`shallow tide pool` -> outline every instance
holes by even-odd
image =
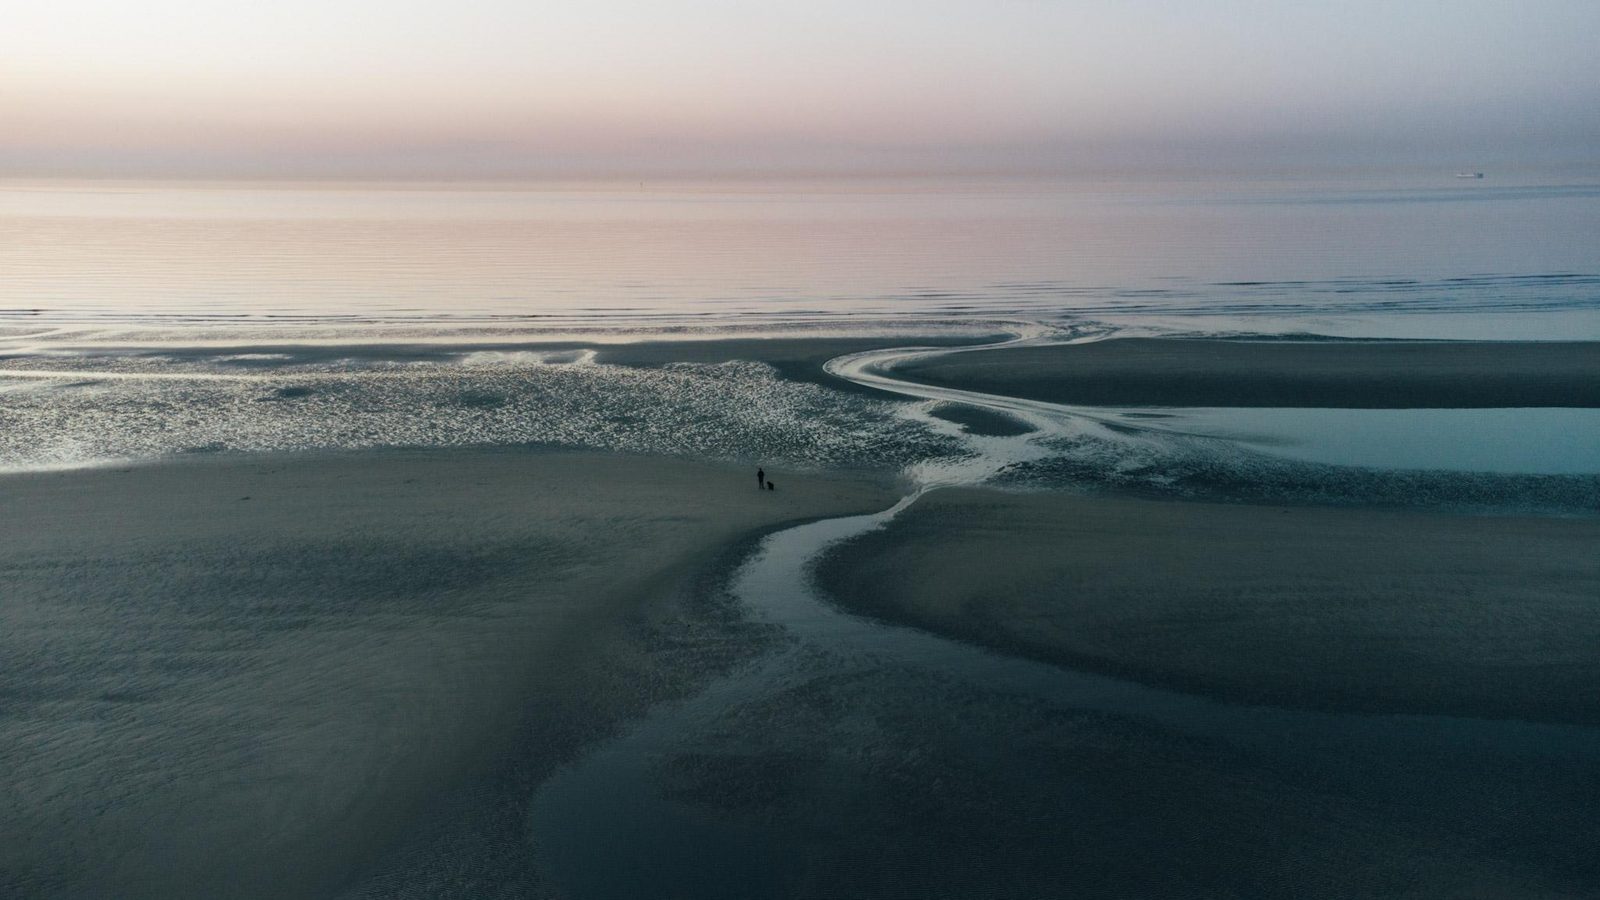
[[[1161,411],[1164,418],[1149,420],[1171,429],[1227,439],[1278,456],[1312,462],[1362,467],[1532,474],[1588,474],[1600,472],[1600,410],[1564,408],[1419,409],[1237,408],[1193,408]]]

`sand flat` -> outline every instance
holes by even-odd
[[[305,896],[335,892],[395,842],[411,839],[455,787],[508,765],[521,789],[626,716],[686,689],[762,645],[704,608],[705,590],[684,591],[743,538],[786,522],[880,508],[893,498],[873,481],[773,473],[779,491],[758,493],[744,468],[598,454],[454,450],[208,458],[134,467],[0,477],[0,685],[1,773],[0,893],[15,896]],[[451,851],[456,864],[472,866],[474,853],[504,852],[521,859],[515,800],[497,783],[496,802],[509,832]]]
[[[1241,406],[1388,408],[1600,407],[1600,342],[1279,341],[1125,338],[1077,344],[979,350],[911,361],[895,366],[895,375],[917,382],[1044,401],[1088,405]]]
[[[837,550],[820,567],[822,586],[845,607],[1065,665],[1244,702],[1346,711],[1426,713],[1591,724],[1600,722],[1600,559],[1600,520],[1453,516],[1389,511],[1187,503],[957,489],[932,492],[884,529]]]

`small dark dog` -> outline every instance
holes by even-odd
[[[768,491],[774,491],[775,489],[774,485],[772,481],[768,480],[766,483],[766,487]]]

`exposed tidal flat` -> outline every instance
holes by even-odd
[[[835,356],[905,341],[939,347],[982,342],[987,330],[881,336],[654,340],[556,340],[512,332],[474,335],[448,330],[431,342],[416,335],[359,341],[347,327],[327,336],[219,337],[214,330],[171,333],[115,333],[111,338],[79,329],[0,346],[0,468],[23,469],[191,454],[407,446],[547,445],[729,460],[758,458],[811,467],[898,469],[923,456],[953,451],[950,440],[897,421],[885,397],[824,374],[821,363]]]
[[[1094,342],[974,351],[912,360],[896,367],[896,374],[911,380],[1050,402],[1102,406],[1145,406],[1395,408],[1600,407],[1600,342],[1253,340],[1115,338]]]
[[[883,528],[832,551],[819,568],[820,586],[848,608],[1061,664],[1225,698],[1233,702],[1365,713],[1413,713],[1600,726],[1600,562],[1600,519],[1441,515],[1393,511],[1271,506],[1012,493],[970,488],[933,491]]]
[[[198,459],[116,469],[12,475],[0,479],[7,515],[0,524],[0,672],[3,685],[0,893],[8,897],[325,897],[382,874],[440,891],[457,870],[464,884],[530,892],[536,887],[518,816],[531,788],[552,768],[650,704],[683,695],[712,674],[759,653],[772,637],[739,621],[705,580],[733,545],[784,523],[879,508],[892,497],[881,482],[785,474],[781,492],[756,492],[745,469],[614,455],[457,450]]]
[[[5,828],[0,887],[18,896],[861,896],[1587,896],[1598,888],[1600,759],[1595,476],[1390,470],[1307,463],[1177,428],[1145,406],[1060,406],[1017,385],[1070,380],[1051,360],[1126,341],[945,351],[985,338],[966,335],[602,342],[571,341],[93,343],[69,335],[5,355],[4,457],[21,463],[157,458],[158,462],[0,475],[0,503],[24,513],[0,524]],[[1287,403],[1413,390],[1418,377],[1357,342],[1170,341],[1182,364],[1145,383],[1171,405],[1198,365],[1192,346],[1217,343],[1234,381],[1269,386]],[[1592,380],[1592,345],[1406,344],[1448,358],[1429,389],[1470,404],[1455,378],[1472,367],[1519,396]],[[1009,375],[1004,385],[962,371],[925,395],[918,374],[971,357]],[[889,379],[859,382],[824,362],[882,350]],[[1029,491],[916,489],[993,477]],[[1281,347],[1336,348],[1302,371],[1281,356]],[[761,461],[779,489],[760,493],[748,482]],[[1329,389],[1316,372],[1368,385]]]

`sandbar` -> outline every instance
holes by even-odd
[[[519,895],[535,889],[520,805],[549,770],[651,705],[683,693],[762,649],[765,638],[704,583],[739,545],[785,523],[882,508],[893,493],[872,479],[769,472],[779,490],[756,491],[753,468],[593,453],[462,449],[207,457],[120,468],[0,477],[0,682],[0,895],[37,897],[268,897],[333,895],[379,870],[414,889],[456,871],[492,872]]]
[[[951,489],[931,492],[887,526],[831,552],[818,568],[821,586],[845,608],[1071,667],[1246,703],[1341,711],[1427,714],[1585,724],[1600,724],[1600,548],[1600,519],[1468,516],[1383,510],[1261,506]]]
[[[893,367],[895,375],[915,382],[1049,402],[1103,406],[1134,406],[1407,408],[1600,407],[1600,342],[1297,341],[1124,338],[1075,344],[986,349],[908,360]]]

